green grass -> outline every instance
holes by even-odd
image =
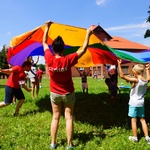
[[[128,140],[128,136],[133,134],[132,133],[130,125],[130,120],[127,115],[128,111],[128,105],[129,91],[122,91],[120,97],[115,105],[113,106],[110,99],[110,95],[108,94],[108,90],[103,80],[92,79],[91,77],[88,78],[89,90],[89,94],[83,94],[81,88],[81,79],[77,77],[73,79],[76,92],[76,100],[74,114],[74,128],[73,143],[76,150],[142,150],[149,150],[150,146],[145,141],[141,127],[140,123],[138,121],[138,133],[140,141],[136,145]],[[13,117],[14,110],[16,105],[11,105],[0,109],[0,149],[5,150],[49,150],[50,138],[49,128],[51,123],[52,113],[51,106],[49,100],[49,79],[43,77],[43,86],[40,90],[38,99],[32,100],[31,94],[25,91],[26,100],[21,109],[20,112],[21,115],[17,117]],[[58,150],[64,150],[66,146],[65,119],[62,113],[58,134],[57,136]],[[146,119],[150,129],[150,116],[149,118],[150,110],[150,93],[149,90],[146,94],[145,99]],[[4,87],[6,80],[2,79],[0,81],[0,101],[3,101],[4,97]],[[120,85],[123,81],[124,85],[129,85],[124,81],[120,79],[118,85]]]

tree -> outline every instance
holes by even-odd
[[[8,65],[6,57],[6,47],[5,44],[0,52],[0,68],[8,68]]]
[[[145,33],[144,38],[150,37],[150,29],[147,29]],[[150,22],[150,10],[148,12],[149,15],[146,21],[146,22]],[[150,5],[149,8],[150,9]]]
[[[41,70],[45,71],[45,65],[41,64],[38,64],[37,67],[38,68],[39,66]]]

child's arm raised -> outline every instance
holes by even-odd
[[[148,63],[145,67],[146,71],[146,77],[149,82],[150,80],[150,76],[149,69],[150,67]]]
[[[120,59],[118,59],[117,62],[118,62],[118,66],[119,76],[123,79],[124,79],[129,82],[133,83],[134,82],[138,82],[138,80],[139,79],[135,78],[125,75],[124,74],[121,67],[122,60]]]

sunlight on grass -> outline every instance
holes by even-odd
[[[143,134],[139,123],[138,131],[140,139],[139,143],[135,144],[128,140],[128,136],[132,135],[130,124],[130,121],[127,115],[128,109],[128,105],[129,91],[121,91],[121,95],[115,105],[113,106],[108,93],[108,89],[103,80],[89,78],[88,76],[89,94],[83,94],[81,88],[81,79],[78,77],[73,78],[76,94],[76,100],[74,114],[74,128],[73,143],[75,147],[75,150],[128,150],[132,149],[133,150],[146,150],[150,149],[150,146],[146,144]],[[25,102],[22,107],[20,111],[20,115],[16,117],[12,117],[16,106],[15,104],[0,109],[0,149],[5,150],[48,150],[50,142],[50,136],[49,129],[52,116],[52,112],[50,103],[49,92],[49,79],[43,77],[43,85],[41,89],[40,88],[39,98],[33,100],[31,97],[31,93],[24,91],[26,98]],[[57,139],[58,146],[57,150],[64,150],[66,146],[67,142],[66,143],[65,121],[64,116],[62,115],[59,128]],[[150,107],[150,93],[149,90],[146,94],[145,99],[146,119],[150,128],[149,105]],[[0,80],[0,101],[3,101],[4,97],[4,87],[6,80]],[[122,83],[125,85],[129,84],[119,79],[118,86]]]

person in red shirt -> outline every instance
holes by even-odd
[[[39,81],[40,89],[42,86],[42,76],[44,73],[45,72],[41,70],[39,66],[38,69],[36,73]]]
[[[59,36],[55,39],[54,40],[52,44],[52,50],[49,49],[49,45],[47,43],[48,32],[50,27],[52,23],[53,22],[49,21],[45,23],[45,28],[43,37],[43,41],[44,55],[48,69],[50,77],[50,95],[53,114],[53,116],[51,124],[51,143],[50,148],[55,150],[56,146],[56,137],[58,129],[62,108],[64,107],[65,112],[66,126],[67,142],[68,144],[67,149],[73,149],[72,144],[73,123],[73,113],[75,98],[74,88],[72,79],[71,68],[73,66],[77,63],[79,58],[85,53],[88,46],[89,40],[92,33],[92,32],[91,28],[87,29],[87,31],[84,43],[82,49],[66,56],[63,56],[64,48],[64,42],[61,36]]]
[[[7,80],[5,87],[5,98],[4,102],[0,102],[0,108],[10,105],[12,103],[14,95],[19,101],[18,103],[17,103],[15,111],[14,116],[18,115],[19,111],[19,110],[24,102],[25,98],[25,97],[22,91],[21,87],[23,87],[26,91],[30,92],[32,90],[25,85],[26,75],[24,71],[29,71],[31,68],[31,64],[32,66],[31,62],[27,61],[25,61],[22,66],[13,66],[12,68],[6,69],[1,69],[0,67],[0,73],[9,74],[10,74]]]

